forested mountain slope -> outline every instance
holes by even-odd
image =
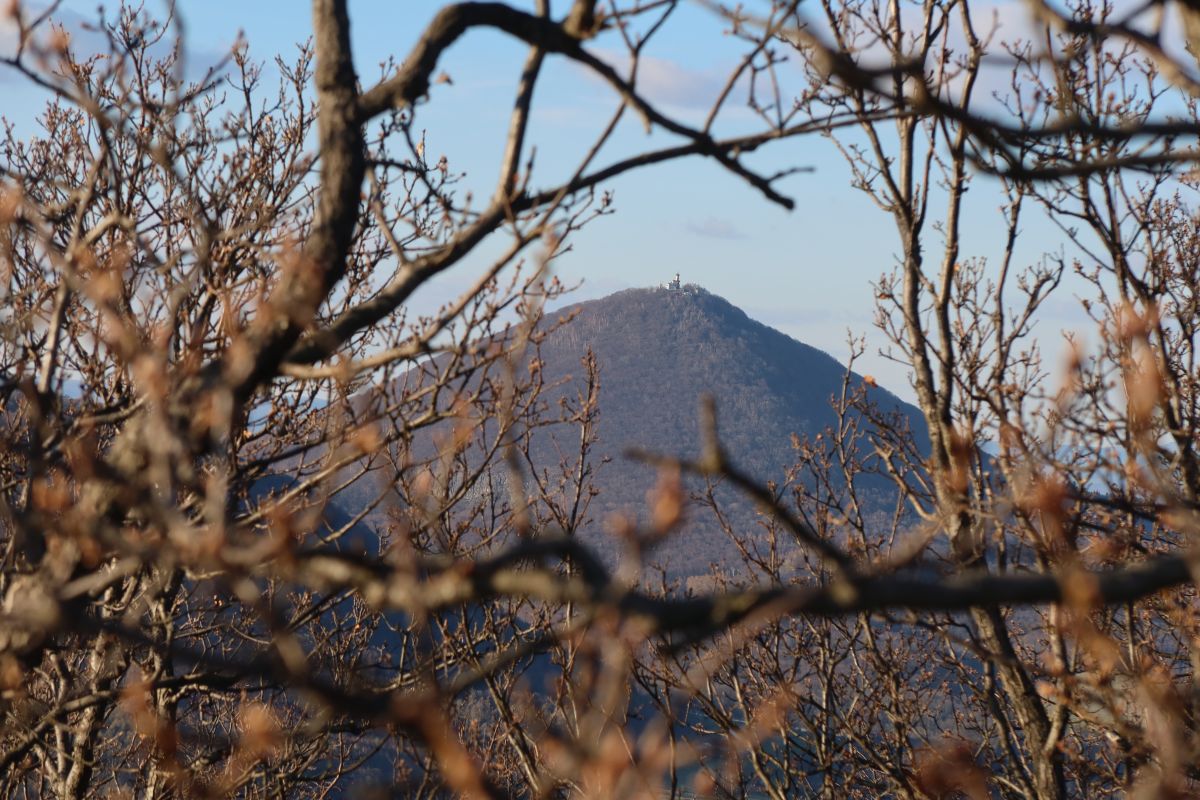
[[[610,460],[596,469],[595,523],[617,510],[644,508],[646,491],[655,484],[654,470],[627,457],[631,447],[681,458],[696,458],[701,450],[699,403],[706,393],[716,400],[721,441],[733,463],[758,481],[782,481],[788,468],[797,462],[794,438],[815,437],[837,421],[831,402],[841,391],[847,369],[830,355],[758,322],[722,298],[692,285],[676,289],[656,288],[626,290],[601,299],[568,306],[547,316],[569,321],[546,338],[539,351],[547,381],[571,377],[554,391],[565,396],[577,391],[582,370],[579,362],[589,349],[595,354],[600,381],[597,455]],[[688,575],[706,571],[710,562],[726,560],[732,552],[708,511],[693,508],[683,529],[660,552],[675,573]],[[869,397],[881,410],[897,412],[923,442],[924,423],[918,410],[880,387],[871,387]],[[885,476],[869,476],[863,482],[878,507],[890,507],[893,486]],[[724,491],[731,514],[743,524],[753,524],[753,503]],[[535,455],[544,462],[555,458],[555,448],[539,445]],[[862,386],[862,377],[851,374],[850,388]]]

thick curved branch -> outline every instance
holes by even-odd
[[[828,584],[760,587],[688,598],[657,597],[616,583],[588,548],[570,537],[549,535],[518,545],[486,562],[448,564],[418,580],[411,572],[398,572],[381,564],[338,553],[314,553],[294,560],[295,579],[324,588],[355,588],[373,605],[414,614],[511,595],[550,602],[613,607],[648,623],[657,632],[683,631],[699,637],[715,633],[754,614],[832,616],[899,609],[950,612],[972,609],[1061,603],[1073,597],[1087,596],[1099,604],[1123,604],[1193,581],[1193,569],[1200,566],[1200,553],[1182,552],[1156,556],[1136,564],[1109,570],[1074,570],[1057,574],[992,574],[973,570],[941,577],[917,577],[883,574],[857,576]],[[547,559],[565,559],[576,565],[579,574],[564,577]]]
[[[643,98],[608,64],[586,51],[577,37],[568,31],[566,25],[514,9],[502,3],[470,2],[448,6],[438,13],[398,73],[362,94],[358,102],[361,123],[389,110],[411,105],[428,92],[431,79],[441,54],[471,27],[488,27],[502,31],[529,44],[570,58],[586,66],[606,81],[647,122],[695,142],[702,154],[715,159],[727,169],[747,181],[772,201],[791,210],[795,202],[774,190],[770,180],[747,169],[732,155],[718,147],[709,135],[676,122],[655,109]]]
[[[278,367],[328,294],[345,273],[347,256],[359,216],[361,186],[365,175],[365,138],[358,114],[358,93],[350,43],[349,20],[345,0],[313,0],[313,19],[316,58],[315,81],[320,112],[316,117],[320,158],[320,180],[313,227],[289,274],[283,275],[262,314],[234,356],[225,358],[224,371],[234,388],[235,396],[243,399],[264,381],[277,374]]]

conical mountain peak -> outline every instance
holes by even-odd
[[[697,286],[680,284],[649,288],[631,289],[549,312],[548,317],[564,323],[544,340],[540,354],[547,377],[580,377],[580,359],[589,349],[595,354],[600,380],[599,455],[611,459],[597,474],[597,515],[644,506],[646,489],[655,483],[652,469],[628,460],[626,451],[633,447],[675,457],[698,457],[701,446],[698,410],[703,395],[716,400],[722,443],[734,462],[761,481],[780,480],[795,462],[794,437],[815,436],[836,421],[830,402],[842,387],[847,369],[831,356],[756,321],[728,301]],[[695,574],[728,556],[726,542],[711,522],[694,517],[679,535],[682,545],[666,548],[677,574]],[[872,397],[882,408],[900,411],[919,430],[921,425],[919,412],[882,389],[872,389]],[[570,379],[562,391],[574,393],[578,388]],[[752,504],[743,500],[743,511],[752,516]],[[851,375],[852,385],[862,378]]]

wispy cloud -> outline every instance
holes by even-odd
[[[702,220],[689,220],[686,224],[686,229],[689,233],[699,236],[710,238],[730,240],[739,240],[747,238],[747,234],[739,229],[730,221],[714,217],[709,217]]]
[[[706,110],[712,106],[726,86],[730,73],[717,68],[700,70],[691,68],[673,60],[644,55],[639,58],[636,79],[637,90],[650,104],[693,110]],[[609,64],[623,76],[628,76],[631,62],[628,54],[598,49],[595,54]],[[746,99],[748,81],[740,77],[726,105],[734,106],[741,104]]]
[[[725,77],[713,71],[698,71],[687,68],[677,62],[651,57],[643,57],[639,65],[638,76],[638,86],[651,102],[667,105],[689,108],[707,108],[716,100],[725,83]]]

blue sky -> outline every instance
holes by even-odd
[[[797,165],[813,171],[784,179],[778,187],[797,202],[791,213],[779,208],[710,161],[694,159],[642,171],[612,182],[617,213],[594,222],[573,239],[574,250],[556,263],[557,273],[569,283],[583,282],[573,300],[601,296],[623,288],[661,283],[675,272],[738,305],[755,318],[843,359],[847,329],[867,335],[869,350],[859,367],[902,396],[911,397],[904,369],[874,355],[883,340],[873,327],[873,281],[892,266],[898,246],[890,220],[866,196],[849,186],[849,170],[830,143],[815,136],[783,142],[750,162],[768,171]],[[447,155],[454,170],[468,172],[467,183],[486,196],[496,176],[511,100],[526,49],[495,33],[473,31],[453,47],[440,65],[453,83],[436,85],[416,120],[427,132],[429,151]],[[689,121],[697,121],[742,50],[718,19],[698,6],[686,6],[652,43],[642,72],[645,91],[663,110]],[[550,185],[566,178],[618,102],[610,90],[576,66],[552,58],[536,95],[531,129],[538,154],[534,185]],[[244,31],[253,58],[269,62],[277,53],[288,57],[310,33],[309,4],[296,0],[178,0],[193,58],[201,62],[227,50]],[[350,0],[357,67],[367,84],[388,55],[401,59],[442,2],[431,0]],[[984,180],[968,195],[963,256],[994,256],[1000,252],[999,197]],[[638,120],[629,115],[599,163],[636,150],[667,145],[672,141],[661,134],[647,135]],[[24,126],[37,105],[35,93],[9,76],[0,76],[0,113]],[[481,261],[461,264],[426,298],[432,305],[471,280]],[[1062,236],[1045,221],[1031,218],[1024,227],[1042,250],[1056,250]],[[1083,324],[1077,314],[1065,304],[1045,321],[1043,335]],[[749,122],[749,113],[732,103],[726,130],[735,130]],[[65,13],[94,18],[95,3],[68,1]],[[593,47],[614,58],[619,45],[600,40]],[[1027,262],[1042,255],[1031,251],[1021,254]],[[560,14],[569,3],[554,0]]]

